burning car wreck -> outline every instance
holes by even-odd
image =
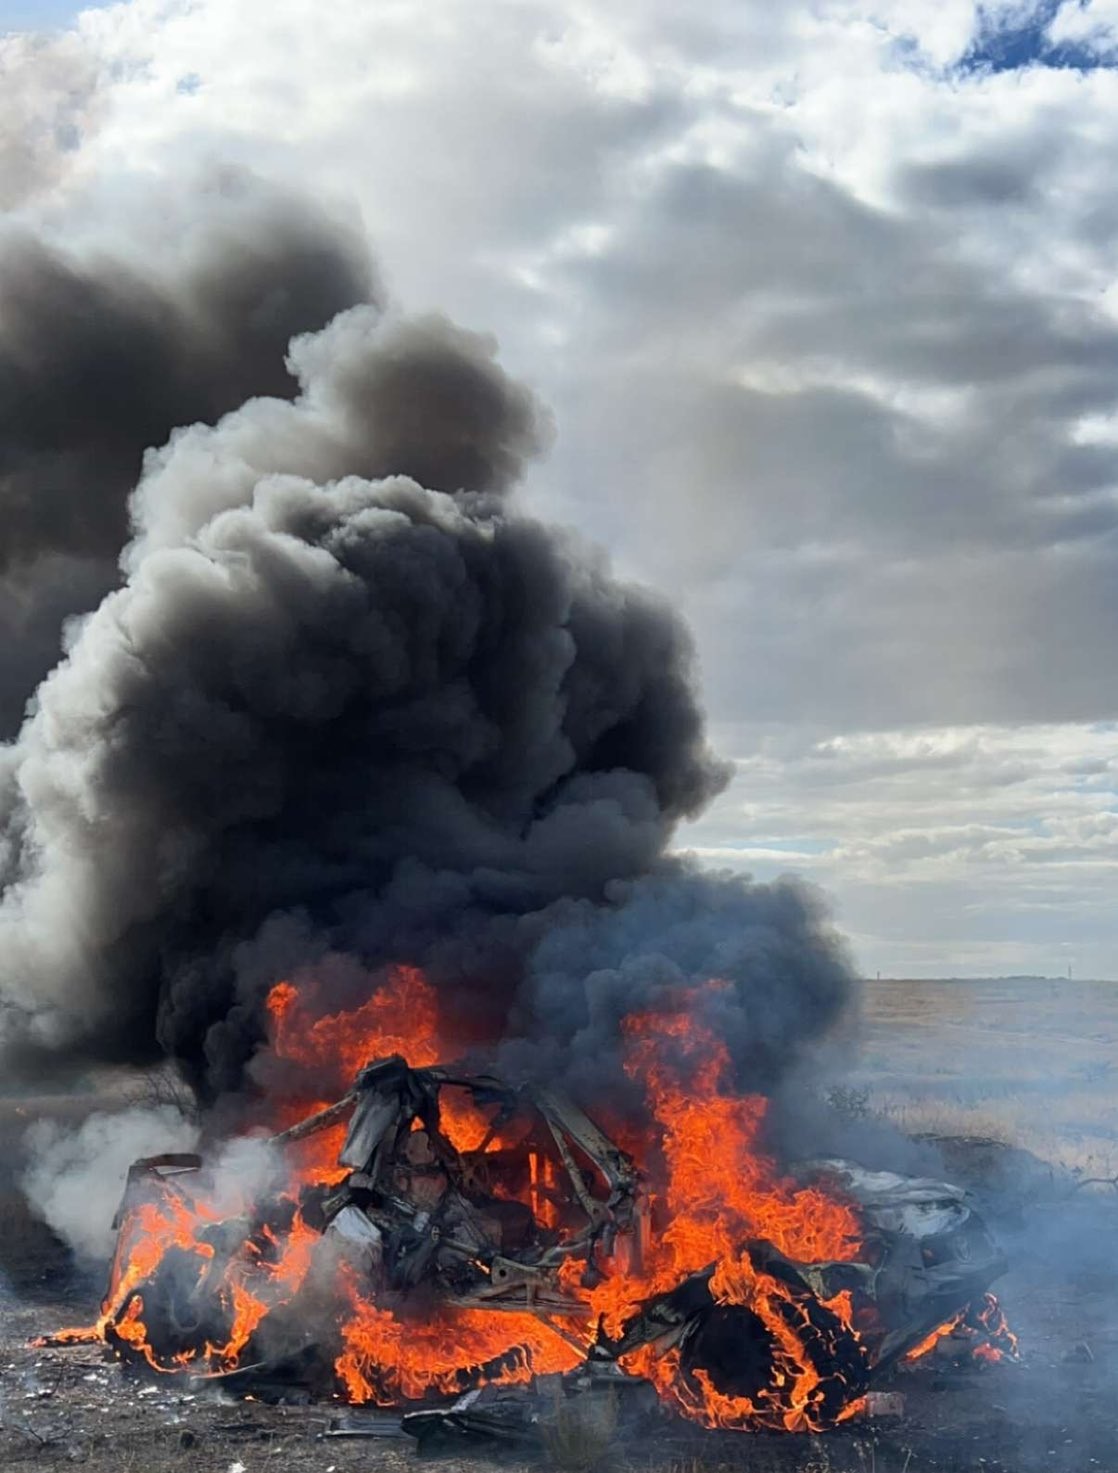
[[[99,1340],[121,1361],[146,1373],[202,1377],[255,1396],[300,1396],[410,1410],[421,1427],[440,1414],[415,1409],[456,1402],[455,1425],[490,1427],[492,1416],[455,1400],[480,1388],[507,1388],[556,1374],[570,1382],[653,1386],[664,1409],[712,1428],[822,1431],[860,1413],[868,1392],[901,1360],[917,1358],[950,1332],[988,1359],[1014,1352],[1014,1342],[988,1289],[1005,1262],[959,1188],[824,1159],[781,1174],[757,1144],[765,1101],[726,1090],[716,1040],[701,1040],[706,1064],[683,1080],[677,1051],[664,1047],[680,1014],[668,1012],[633,1023],[631,1062],[650,1106],[644,1131],[625,1120],[608,1133],[558,1090],[387,1055],[361,1069],[345,1097],[311,1110],[261,1146],[280,1167],[281,1188],[238,1192],[237,1173],[191,1154],[148,1158],[132,1166],[117,1222],[119,1242],[97,1325],[54,1337],[54,1343]]]

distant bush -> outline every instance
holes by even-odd
[[[865,1120],[874,1113],[871,1105],[870,1092],[868,1088],[849,1085],[835,1085],[828,1090],[826,1097],[827,1103],[836,1114],[847,1120]]]

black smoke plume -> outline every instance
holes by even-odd
[[[117,558],[128,535],[128,495],[139,477],[145,449],[163,444],[176,426],[217,419],[255,394],[283,396],[294,390],[283,361],[291,336],[324,325],[340,310],[376,295],[366,252],[360,238],[312,207],[242,175],[197,190],[192,230],[147,260],[78,253],[13,224],[0,232],[0,529],[0,735],[14,733],[27,698],[58,656],[62,618],[92,609],[118,580]]]
[[[507,1062],[598,1086],[615,1062],[619,1018],[688,982],[719,976],[730,985],[707,1000],[712,1023],[753,1085],[770,1082],[843,1008],[851,973],[815,899],[791,883],[765,887],[702,872],[666,852],[678,821],[699,812],[725,779],[706,745],[689,636],[664,600],[612,577],[603,559],[572,536],[520,514],[507,495],[526,462],[551,436],[548,415],[496,365],[494,343],[435,317],[408,319],[360,306],[291,345],[296,398],[256,397],[212,427],[191,426],[150,457],[132,504],[136,536],[123,557],[128,579],[85,621],[4,760],[4,893],[0,914],[9,1057],[32,1050],[141,1060],[163,1051],[182,1061],[210,1093],[237,1088],[260,1040],[263,993],[282,976],[315,977],[338,1007],[354,1002],[396,961],[422,964],[466,1034],[499,1042]]]

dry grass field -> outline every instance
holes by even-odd
[[[1056,1164],[1088,1175],[1113,1176],[1118,1170],[1118,983],[1023,978],[974,981],[932,980],[880,980],[866,983],[862,1042],[849,1082],[867,1092],[868,1107],[892,1119],[905,1133],[984,1136],[1020,1146]]]

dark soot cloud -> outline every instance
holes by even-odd
[[[282,975],[313,977],[335,1007],[359,1000],[393,961],[424,965],[468,1041],[498,1044],[509,1067],[544,1069],[590,1091],[616,1072],[620,1017],[712,974],[729,984],[706,1004],[744,1079],[767,1083],[842,1010],[851,974],[813,896],[789,883],[766,888],[703,873],[665,853],[678,821],[699,812],[726,778],[706,747],[688,632],[662,599],[614,579],[599,554],[510,508],[505,493],[552,431],[547,414],[496,365],[494,343],[435,317],[407,319],[357,307],[290,349],[297,399],[255,398],[212,428],[193,425],[151,458],[132,504],[136,536],[123,558],[129,579],[84,622],[64,663],[47,678],[2,774],[6,890],[0,911],[9,1052],[145,1059],[161,1049],[183,1061],[211,1093],[237,1088],[260,1040],[263,992]]]
[[[6,636],[0,660],[0,732],[14,732],[27,697],[59,654],[60,616],[91,609],[117,580],[116,560],[128,533],[128,495],[139,477],[144,450],[163,444],[176,425],[215,420],[254,394],[289,395],[295,391],[283,360],[291,336],[324,325],[340,310],[368,299],[375,289],[363,243],[313,208],[244,178],[201,194],[191,239],[168,261],[149,263],[75,255],[24,230],[10,229],[0,236],[0,628]]]

